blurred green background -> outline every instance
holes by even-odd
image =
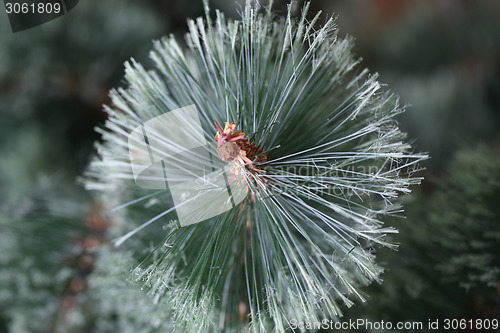
[[[134,317],[136,309],[124,309],[124,303],[98,297],[101,286],[91,278],[95,263],[94,249],[105,243],[106,222],[99,218],[99,207],[75,181],[85,168],[94,149],[92,143],[100,138],[92,129],[106,120],[101,105],[108,102],[107,91],[122,84],[123,62],[133,57],[148,66],[148,54],[153,40],[169,33],[181,37],[186,30],[186,19],[204,15],[201,0],[85,0],[66,15],[41,26],[14,34],[4,30],[0,35],[0,332],[117,332],[150,332],[161,331],[161,324],[151,326]],[[385,269],[383,284],[365,288],[368,301],[345,311],[345,319],[367,318],[373,321],[425,321],[432,318],[500,318],[500,0],[311,0],[312,13],[322,9],[324,18],[337,14],[340,36],[348,34],[357,38],[355,53],[364,59],[363,66],[381,74],[380,80],[401,96],[401,102],[410,106],[398,120],[417,150],[429,152],[431,159],[425,163],[424,181],[405,202],[407,218],[388,220],[401,232],[391,238],[401,244],[398,252],[380,250],[377,257]],[[243,2],[214,0],[210,4],[236,18]],[[274,3],[277,14],[285,13],[286,1],[279,0]],[[467,331],[481,331],[476,327],[468,327]],[[303,2],[295,5],[298,14]]]

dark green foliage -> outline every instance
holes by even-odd
[[[382,285],[373,285],[367,292],[370,296],[369,301],[349,314],[349,318],[367,317],[374,321],[384,320],[393,322],[411,320],[427,322],[428,319],[477,318],[497,318],[500,313],[499,301],[500,235],[499,207],[500,197],[500,156],[484,146],[480,146],[475,149],[469,149],[458,152],[442,176],[430,181],[431,185],[427,184],[428,191],[415,194],[412,201],[406,204],[406,220],[393,221],[393,225],[398,227],[400,233],[392,238],[400,244],[398,252],[382,250],[376,254],[386,268]]]
[[[47,179],[28,197],[20,197],[16,203],[10,202],[12,208],[3,207],[0,217],[0,310],[9,327],[9,332],[39,332],[56,324],[57,313],[60,308],[70,280],[74,273],[70,260],[78,255],[79,249],[76,238],[86,233],[82,221],[86,207],[80,203],[85,201],[85,197],[67,188],[53,185],[55,179]]]
[[[447,259],[437,265],[438,270],[442,273],[444,281],[453,282],[472,292],[485,289],[485,287],[492,289],[500,286],[500,156],[483,146],[475,150],[460,151],[450,167],[447,181],[439,183],[441,191],[435,194],[432,201],[434,213],[429,216],[430,223],[438,225],[444,232],[442,237],[437,237],[436,242],[442,253],[442,257]]]

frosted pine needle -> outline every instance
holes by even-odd
[[[354,40],[338,38],[333,17],[317,30],[319,13],[310,22],[306,18],[308,3],[297,21],[289,12],[285,19],[275,20],[269,9],[263,10],[256,2],[248,1],[239,21],[228,20],[218,11],[213,22],[206,5],[207,17],[188,22],[187,48],[183,49],[172,36],[155,42],[151,56],[156,68],[148,71],[133,60],[125,65],[128,88],[111,91],[112,107],[105,107],[110,117],[101,131],[104,143],[98,145],[99,154],[87,172],[86,187],[102,192],[102,200],[113,209],[117,234],[125,235],[116,242],[134,250],[141,258],[154,241],[158,245],[136,270],[137,276],[163,304],[169,304],[180,331],[235,330],[246,328],[256,332],[273,331],[284,332],[291,319],[313,321],[341,316],[343,305],[350,306],[356,299],[365,300],[358,287],[377,279],[381,270],[375,263],[373,251],[377,245],[390,246],[384,236],[396,230],[384,226],[383,216],[401,211],[396,201],[399,195],[410,193],[409,186],[421,181],[412,175],[426,155],[413,153],[392,117],[404,111],[397,97],[377,82],[377,76],[362,70],[351,52]],[[151,119],[190,105],[196,107],[207,146],[176,165],[180,171],[194,173],[220,166],[229,182],[232,176],[244,186],[244,200],[236,204],[234,192],[226,203],[235,207],[205,221],[180,228],[175,221],[180,212],[170,189],[146,189],[138,187],[130,166],[129,133]],[[154,139],[165,143],[172,142],[159,131]],[[216,208],[211,201],[199,209],[200,213]],[[180,182],[184,179],[179,176],[167,182]]]

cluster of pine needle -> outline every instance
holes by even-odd
[[[414,154],[393,117],[404,111],[396,96],[377,81],[377,76],[363,69],[352,53],[353,38],[338,38],[335,17],[320,25],[321,15],[309,16],[307,3],[298,18],[292,17],[290,7],[286,18],[275,18],[270,9],[272,4],[262,7],[255,1],[248,1],[239,20],[229,20],[218,10],[213,17],[206,3],[206,17],[189,21],[185,48],[172,36],[155,42],[151,57],[155,67],[149,71],[135,61],[126,64],[127,88],[111,91],[112,106],[106,108],[109,118],[101,130],[103,142],[98,145],[99,153],[86,174],[86,188],[100,192],[102,201],[112,208],[117,232],[125,235],[116,242],[144,259],[134,272],[158,302],[169,305],[179,330],[198,331],[247,328],[254,332],[285,331],[291,319],[313,322],[342,315],[342,306],[364,298],[358,287],[377,279],[381,270],[375,262],[373,250],[379,245],[391,246],[383,236],[396,230],[384,226],[383,217],[401,211],[396,198],[410,192],[409,186],[421,182],[414,174],[426,154]],[[203,222],[180,228],[175,224],[176,214],[171,191],[142,189],[136,185],[130,165],[128,138],[130,131],[152,118],[189,105],[196,105],[205,139],[210,142],[225,130],[216,124],[232,123],[259,152],[237,164],[249,195],[234,208]],[[212,158],[220,160],[221,152],[214,148],[210,152]],[[192,164],[209,163],[201,159]]]

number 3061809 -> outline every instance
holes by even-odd
[[[5,3],[6,11],[7,14],[27,14],[29,13],[34,14],[38,13],[39,14],[49,14],[53,13],[57,14],[61,12],[61,3],[52,3],[48,2],[46,3],[36,3],[38,4],[33,3],[29,4],[27,3]]]

